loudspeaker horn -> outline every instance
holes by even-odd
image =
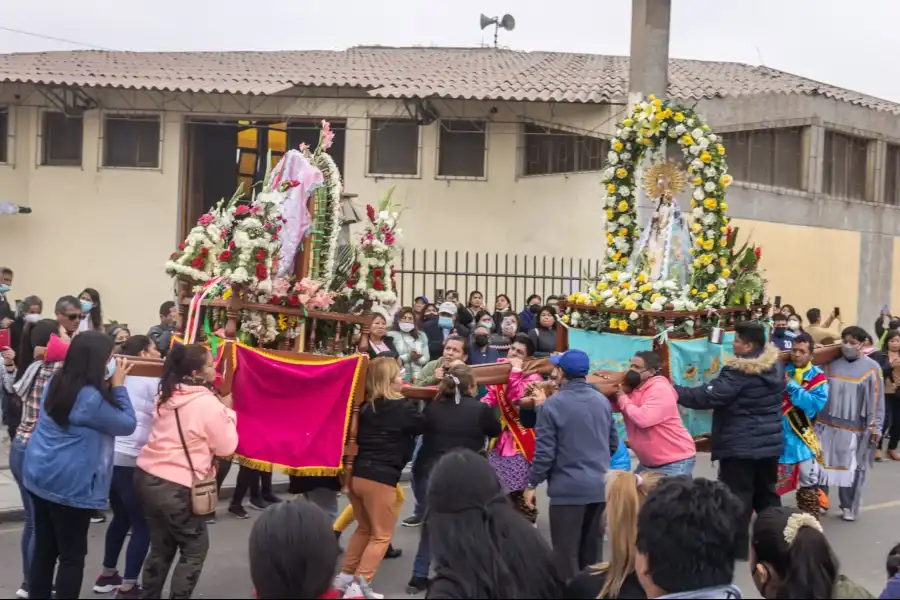
[[[497,19],[486,16],[485,14],[480,14],[480,26],[482,30],[488,26],[497,23]]]
[[[500,27],[506,30],[511,31],[515,28],[515,21],[514,17],[510,14],[505,14],[502,18],[499,23],[499,27]]]

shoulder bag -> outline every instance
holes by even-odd
[[[190,490],[191,507],[194,515],[203,516],[214,513],[218,502],[218,490],[215,463],[205,477],[197,477],[183,433],[178,410],[174,409],[180,439],[192,476],[192,484]]]

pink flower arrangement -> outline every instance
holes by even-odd
[[[310,298],[306,304],[307,307],[311,309],[326,309],[334,303],[334,301],[330,294],[321,289],[316,292],[314,296]]]
[[[246,205],[240,205],[236,207],[234,215],[239,216],[247,214],[250,212],[250,208]]]
[[[333,143],[334,133],[331,129],[329,122],[323,119],[321,122],[322,128],[322,139],[320,144],[321,150],[327,150],[331,147]]]
[[[209,226],[214,221],[214,217],[211,213],[207,213],[203,215],[198,219],[198,224],[204,227]]]

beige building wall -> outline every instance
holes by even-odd
[[[860,275],[860,234],[854,231],[806,227],[734,218],[732,225],[739,228],[737,245],[741,245],[749,238],[753,244],[762,247],[761,267],[769,283],[768,290],[771,298],[781,295],[783,303],[792,305],[804,318],[807,310],[814,307],[819,308],[827,315],[835,307],[839,307],[845,325],[855,324],[858,306],[858,282]]]
[[[891,299],[889,303],[889,310],[891,314],[900,316],[900,237],[894,237],[892,263],[893,267],[892,276],[892,288]]]

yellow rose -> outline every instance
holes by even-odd
[[[616,252],[613,257],[614,260],[619,260],[621,257],[621,252]]]
[[[684,116],[682,112],[678,112],[674,114],[674,120],[680,122],[684,120]]]
[[[634,310],[638,307],[635,301],[630,299],[628,299],[623,303],[623,307],[627,310]]]
[[[628,210],[629,206],[628,202],[624,200],[623,200],[618,203],[617,208],[618,212],[625,212]]]
[[[720,232],[727,235],[728,229],[727,227],[723,226],[721,227],[720,228]]]
[[[624,147],[622,143],[622,142],[617,139],[613,142],[612,147],[612,149],[616,152],[621,152]]]
[[[667,108],[663,110],[661,114],[661,118],[666,119],[670,117],[671,117],[673,112],[671,108],[667,107]]]
[[[698,259],[694,259],[693,263],[693,267],[696,269],[700,268],[701,266],[701,261]]]
[[[638,288],[641,293],[645,293],[653,289],[653,285],[649,283],[645,283]]]
[[[727,278],[729,277],[731,273],[729,269],[725,268],[726,269],[723,269],[721,273],[722,277]],[[724,259],[721,260],[724,262]]]
[[[618,319],[616,318],[611,318],[609,322],[610,329],[611,328],[617,328],[618,326]]]
[[[638,283],[644,283],[646,280],[646,275],[643,271],[637,276],[636,280],[637,278]]]
[[[610,281],[614,281],[614,282],[618,280],[619,273],[616,271],[612,271],[614,272],[609,273],[608,278]]]
[[[609,194],[615,194],[616,190],[616,186],[612,183],[607,184],[607,190]]]
[[[597,284],[596,288],[600,291],[604,290],[608,287],[608,283],[602,281]]]
[[[727,265],[727,260],[724,258],[720,258],[719,262],[720,266],[725,267],[726,263]]]
[[[717,144],[716,147],[717,152],[721,155],[725,155],[726,154],[724,146],[721,144]]]
[[[728,207],[727,203],[723,202],[720,204],[720,208],[722,211],[726,211]],[[727,219],[725,222],[727,223]]]
[[[610,208],[611,209],[607,209],[606,214],[607,219],[609,220],[613,220],[615,215],[614,211]]]
[[[568,314],[564,314],[561,319],[563,323],[569,324],[569,316]]]
[[[627,330],[629,326],[627,320],[622,319],[618,324],[618,329],[623,332],[627,331]]]
[[[628,235],[628,229],[626,228],[620,228],[616,234],[620,237],[624,237]]]
[[[628,257],[627,256],[623,256],[620,260],[619,262],[623,265],[626,265],[628,261]]]
[[[579,295],[579,292],[573,292],[568,298],[568,302],[572,303],[576,302]]]
[[[721,247],[725,247],[727,244],[727,239],[723,237],[719,239],[719,244]]]
[[[705,292],[701,292],[700,291],[699,296],[702,299],[706,299],[708,298],[708,294]]]
[[[692,289],[690,293],[693,296],[697,295],[698,291],[697,289]]]
[[[692,184],[696,186],[702,185],[703,182],[701,177],[699,175],[692,180]]]
[[[717,199],[713,198],[706,198],[704,201],[704,205],[707,209],[712,210],[716,209],[718,205]]]
[[[623,281],[620,285],[622,289],[628,289],[630,286],[630,282],[626,281],[624,283]]]
[[[705,250],[709,251],[713,249],[715,244],[714,240],[706,240],[703,246],[704,250]]]
[[[623,121],[623,125],[626,127],[631,127],[634,123],[633,119],[627,118]]]
[[[621,167],[616,170],[616,177],[620,179],[627,177],[628,173],[628,171],[624,168]]]
[[[651,140],[647,138],[643,138],[640,143],[645,146],[647,146],[651,145],[652,141]]]
[[[700,257],[700,262],[702,266],[707,266],[711,263],[712,259],[712,255],[705,254]]]
[[[694,248],[692,247],[690,249],[689,247],[689,252],[692,256],[694,253]]]
[[[700,237],[699,235],[695,240],[695,242],[698,247],[702,247],[702,246],[704,242],[704,239],[701,234]]]
[[[720,179],[720,184],[725,187],[726,187],[730,186],[733,180],[732,176],[728,174],[724,174]]]
[[[717,291],[717,287],[715,284],[711,283],[707,285],[707,290],[709,293],[713,293]]]
[[[657,299],[661,297],[661,294],[657,292],[653,294],[652,293],[650,300],[651,303],[655,302]]]
[[[700,154],[700,160],[704,162],[705,163],[710,163],[712,159],[712,156],[707,152],[705,151]]]
[[[694,233],[696,233],[700,232],[702,228],[700,223],[698,222],[694,222],[691,228]]]
[[[690,204],[692,208],[696,208],[697,207],[697,203],[696,200],[692,199],[691,198]]]
[[[612,245],[614,242],[614,236],[610,233],[608,233],[607,236],[607,245]]]
[[[681,138],[682,145],[687,146],[691,146],[695,145],[695,141],[693,139],[691,135],[687,134]]]
[[[613,287],[611,290],[611,291],[614,296],[616,296],[618,295],[620,291],[619,287]]]

